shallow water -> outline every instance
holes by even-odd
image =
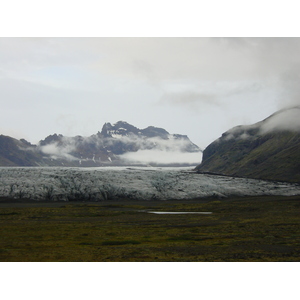
[[[146,211],[144,212],[155,214],[212,214],[212,212],[173,212],[157,211]]]

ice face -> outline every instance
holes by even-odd
[[[60,200],[67,201],[74,200],[97,201],[115,199],[125,199],[147,200],[158,199],[162,200],[171,199],[188,199],[214,196],[219,198],[231,196],[285,195],[283,196],[300,195],[300,185],[249,179],[200,174],[194,173],[191,168],[185,168],[125,167],[79,168],[61,168],[57,167],[49,168],[24,167],[8,168],[1,167],[0,172],[0,197],[54,201]]]

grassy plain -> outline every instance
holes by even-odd
[[[0,261],[37,262],[51,261],[94,262],[144,262],[175,261],[179,262],[224,261],[300,261],[300,196],[294,197],[253,197],[249,198],[213,199],[181,201],[112,201],[88,203],[80,202],[14,202],[3,199],[0,203]],[[163,211],[208,211],[213,213],[208,215],[194,214],[179,215],[149,214],[146,210]]]

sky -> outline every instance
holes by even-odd
[[[203,149],[233,126],[252,124],[287,106],[299,104],[300,38],[220,38],[198,37],[140,38],[136,37],[56,38],[47,37],[43,38],[30,37],[13,38],[5,37],[0,39],[0,96],[1,106],[0,133],[17,138],[24,138],[33,143],[37,142],[54,133],[70,136],[80,135],[89,136],[100,131],[105,122],[115,123],[120,120],[125,121],[141,129],[150,126],[162,127],[171,133],[187,135],[196,144]]]

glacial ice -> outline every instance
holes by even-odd
[[[24,199],[58,201],[58,200],[67,201],[75,200],[96,201],[115,199],[126,199],[147,200],[158,199],[162,200],[173,199],[185,199],[211,197],[246,196],[271,195],[281,195],[285,196],[300,195],[300,186],[296,184],[220,176],[215,175],[199,174],[192,172],[193,168],[121,167],[79,168],[56,167],[0,167],[0,197]]]

